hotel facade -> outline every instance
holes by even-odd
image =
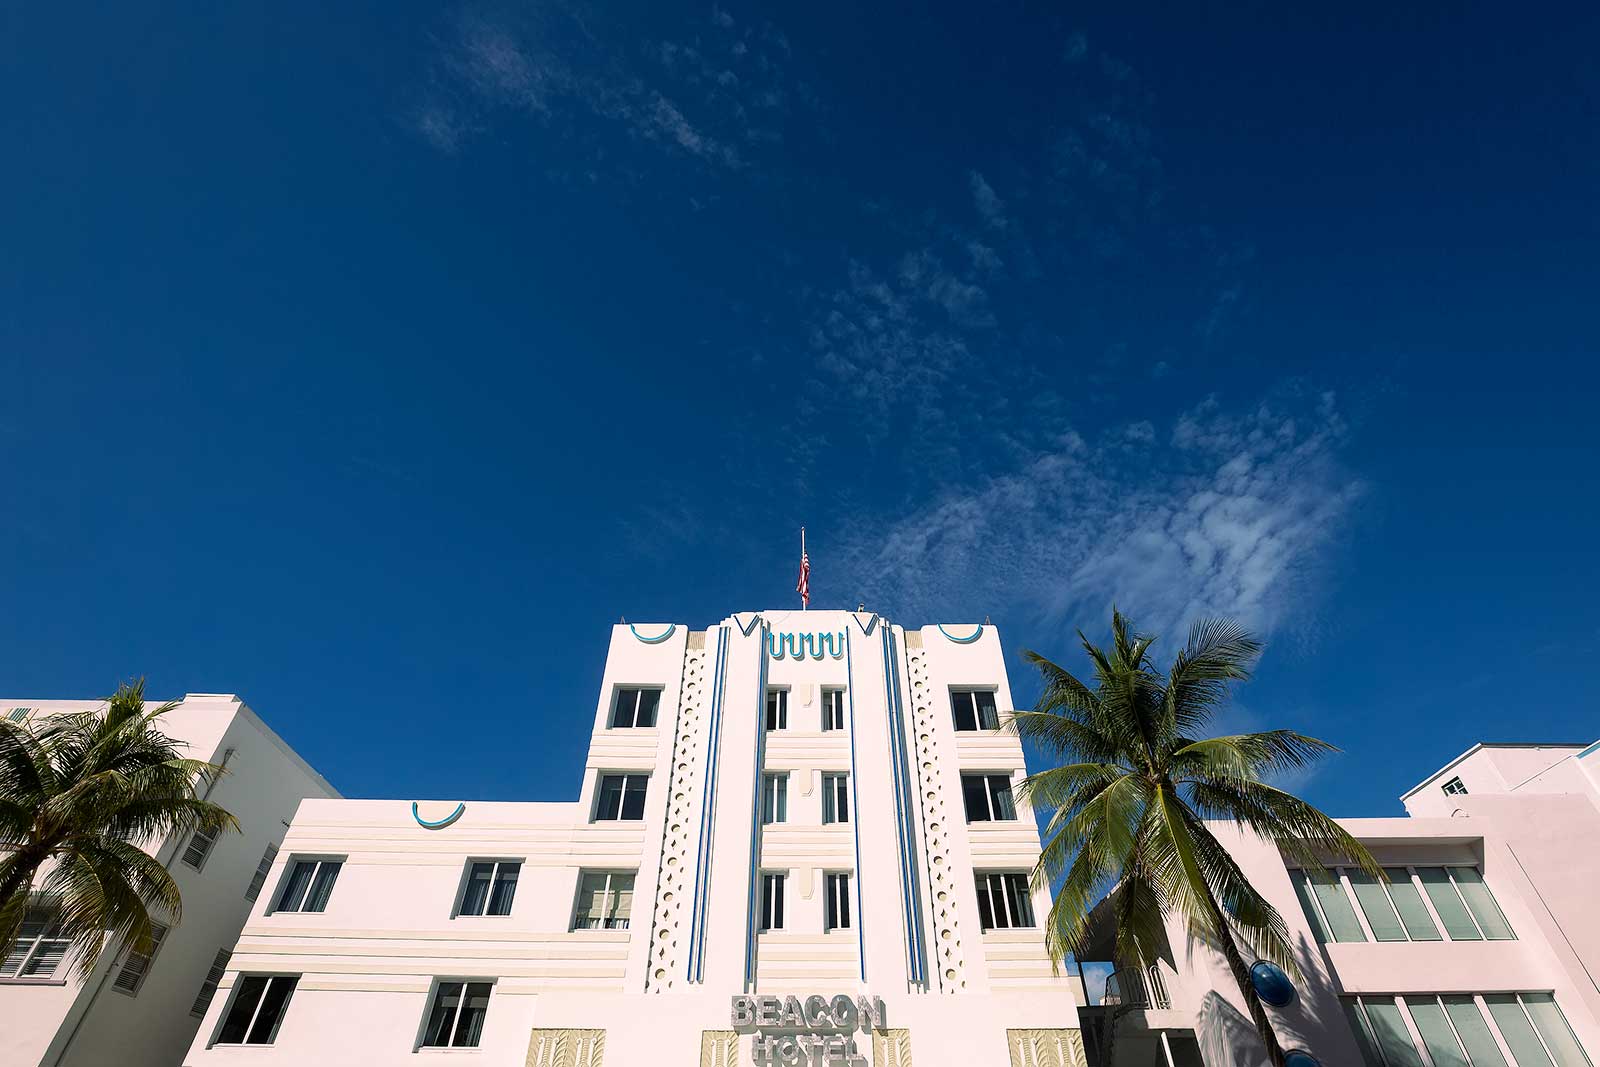
[[[999,636],[989,624],[902,629],[869,612],[741,612],[701,631],[677,623],[613,627],[581,789],[575,801],[551,803],[307,800],[299,808],[185,1065],[412,1065],[433,1054],[498,1065],[705,1064],[997,1065],[1083,1067],[1080,980],[1048,960],[1040,927],[1051,899],[1028,884],[1040,848],[1035,819],[1016,789],[1025,772],[1019,740],[1000,727],[1012,704]]]

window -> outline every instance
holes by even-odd
[[[1009,774],[962,774],[962,788],[967,822],[1014,821],[1017,817]]]
[[[628,929],[635,878],[634,872],[590,872],[582,872],[579,883],[579,894],[573,922],[573,929]]]
[[[246,900],[252,902],[258,899],[259,893],[263,887],[278,853],[278,847],[274,844],[269,843],[247,888],[245,895]]]
[[[1450,940],[1514,940],[1515,936],[1477,867],[1463,866],[1384,867],[1388,880],[1382,883],[1356,868],[1334,868],[1325,873],[1291,869],[1290,875],[1306,918],[1320,943],[1366,941],[1371,934],[1372,941],[1441,941],[1440,926]],[[1360,906],[1360,918],[1350,902],[1350,892]]]
[[[825,879],[826,901],[826,931],[846,930],[851,928],[850,896],[850,875],[846,873],[829,873]]]
[[[52,907],[34,905],[26,908],[16,941],[0,963],[0,978],[45,980],[52,978],[71,943],[61,935],[59,913]]]
[[[422,1047],[444,1048],[448,1047],[474,1048],[479,1046],[492,983],[484,982],[442,981],[438,984],[431,1006],[422,1041]]]
[[[216,1044],[270,1045],[275,1040],[290,999],[298,983],[298,976],[245,975],[240,977],[235,986],[233,999],[216,1038]]]
[[[29,707],[15,707],[10,709],[6,716],[6,720],[11,723],[20,724],[26,721],[33,709]]]
[[[787,730],[788,696],[788,689],[769,689],[766,698],[766,730]]]
[[[202,868],[217,837],[217,831],[196,830],[181,858],[186,865],[198,870]]]
[[[219,950],[203,982],[190,1013],[194,1017],[203,1018],[213,1000],[220,983],[226,972],[227,965],[231,958],[231,951],[225,948]]]
[[[646,728],[655,726],[661,694],[661,689],[623,686],[617,688],[610,721],[610,728]]]
[[[468,861],[466,879],[457,913],[458,916],[510,916],[521,867],[521,861]]]
[[[113,987],[122,992],[132,995],[137,994],[148,971],[168,932],[168,927],[162,924],[152,922],[150,947],[147,952],[142,952],[131,946],[128,948],[121,967],[113,983]]]
[[[342,865],[342,860],[324,859],[306,859],[295,862],[285,882],[274,910],[280,912],[320,913],[325,911],[328,901]]]
[[[784,898],[786,875],[775,873],[762,874],[761,893],[761,931],[781,930],[784,926]]]
[[[1459,776],[1455,776],[1442,784],[1441,788],[1443,793],[1447,795],[1465,795],[1469,792]]]
[[[985,932],[996,929],[1034,927],[1034,921],[1027,875],[1020,872],[977,873],[976,880],[981,929]]]
[[[951,690],[951,697],[956,731],[998,730],[999,725],[995,693],[991,690]]]
[[[845,691],[838,689],[824,689],[822,694],[823,698],[823,708],[822,731],[841,731],[847,729],[845,713]]]
[[[787,822],[787,787],[788,777],[787,773],[769,773],[763,775],[762,788],[762,824],[767,825]]]
[[[602,775],[599,786],[595,821],[638,821],[643,819],[646,793],[649,775],[644,774]]]
[[[849,776],[845,773],[825,773],[822,777],[822,823],[827,824],[840,824],[849,822]]]
[[[1509,1067],[1500,1042],[1509,1050],[1516,1067],[1586,1067],[1591,1064],[1550,993],[1505,993],[1342,997],[1340,1003],[1357,1038],[1367,1067],[1421,1067],[1425,1061],[1441,1067]]]

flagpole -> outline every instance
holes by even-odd
[[[801,531],[802,557],[803,562],[806,556],[805,528],[802,524]],[[807,610],[807,597],[802,597],[802,611]]]

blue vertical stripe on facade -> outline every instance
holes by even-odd
[[[856,754],[856,725],[853,702],[854,687],[851,648],[851,634],[846,629],[845,654],[847,669],[846,697],[849,720],[851,810],[851,823],[855,860],[855,920],[858,938],[858,963],[861,982],[867,981],[867,960],[864,929],[866,913],[863,907],[860,821],[864,812],[859,801],[859,781]]]
[[[717,789],[718,761],[729,637],[729,630],[726,626],[718,628],[708,729],[706,782],[696,859],[695,884],[688,953],[687,980],[692,983],[702,983],[705,940],[706,904],[709,887]]]
[[[902,899],[910,978],[915,983],[925,983],[925,952],[920,900],[920,885],[915,862],[915,839],[911,805],[915,802],[906,761],[907,752],[898,673],[897,645],[890,626],[884,625],[882,647],[889,730],[888,734],[896,813],[896,830],[902,888]]]
[[[767,646],[769,627],[763,622],[758,635],[757,650],[759,667],[756,710],[757,740],[755,748],[754,781],[752,793],[749,882],[749,893],[747,899],[747,918],[745,964],[745,988],[748,992],[755,985],[756,949],[759,928],[758,909],[761,881],[760,875],[761,823],[761,796],[766,738],[765,709],[768,673]]]

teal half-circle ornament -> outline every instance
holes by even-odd
[[[629,628],[635,638],[645,644],[658,644],[665,641],[672,636],[676,628],[676,623],[669,623],[664,631],[657,636],[649,637],[642,635],[633,624],[629,624]]]
[[[1320,1061],[1308,1052],[1301,1049],[1294,1049],[1286,1052],[1284,1057],[1285,1067],[1321,1067]]]
[[[464,814],[465,806],[464,802],[459,802],[454,810],[444,818],[436,821],[425,820],[420,814],[418,802],[413,801],[412,808],[413,816],[416,822],[425,829],[434,830],[446,828],[454,823]]]
[[[1256,992],[1263,1002],[1274,1007],[1285,1007],[1293,1003],[1296,998],[1296,990],[1288,975],[1277,965],[1267,960],[1258,960],[1250,967],[1250,981]]]
[[[958,637],[953,635],[945,629],[944,624],[936,624],[938,629],[944,637],[953,642],[959,644],[969,644],[975,642],[982,636],[984,628],[983,624],[978,624],[972,634],[966,637]]]

